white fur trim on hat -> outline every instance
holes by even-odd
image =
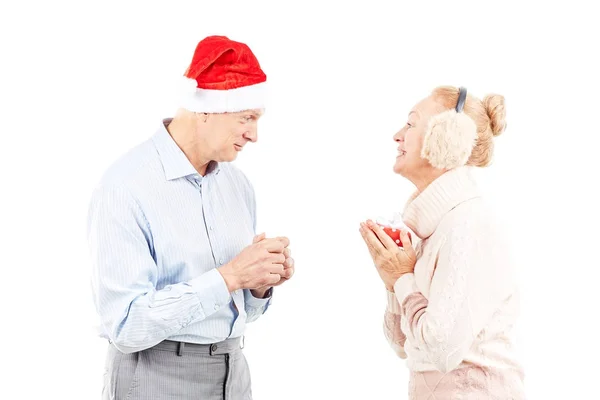
[[[227,90],[219,90],[203,89],[197,88],[195,80],[184,77],[180,94],[180,106],[192,112],[220,113],[231,112],[236,112],[254,109],[264,109],[266,105],[267,90],[267,84],[264,82],[248,86]]]
[[[430,119],[424,138],[421,156],[429,161],[432,166],[441,169],[452,169],[465,165],[469,158],[477,138],[477,130],[475,122],[468,116],[463,113],[457,113],[455,109],[451,109],[435,116]]]

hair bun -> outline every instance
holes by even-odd
[[[484,97],[483,102],[484,107],[488,116],[490,120],[490,126],[494,136],[498,136],[503,133],[506,128],[506,120],[505,101],[504,96],[497,94],[491,94]]]

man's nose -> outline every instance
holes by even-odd
[[[257,135],[257,129],[255,128],[251,128],[244,134],[244,138],[252,142],[256,142],[258,138]]]

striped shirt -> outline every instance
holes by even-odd
[[[100,318],[101,337],[111,340],[119,350],[126,353],[138,351],[151,347],[166,339],[194,343],[212,343],[244,335],[245,324],[257,319],[269,306],[271,299],[256,299],[247,288],[230,293],[217,268],[228,262],[253,241],[256,223],[254,190],[244,174],[230,163],[211,163],[204,176],[199,175],[185,155],[172,138],[166,128],[170,120],[166,119],[158,130],[151,138],[130,150],[108,169],[95,189],[90,204],[87,225],[92,264],[92,286],[95,306]]]

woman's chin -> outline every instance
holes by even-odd
[[[397,174],[403,175],[404,167],[405,167],[403,160],[399,159],[397,159],[395,165],[394,163],[393,171]]]

